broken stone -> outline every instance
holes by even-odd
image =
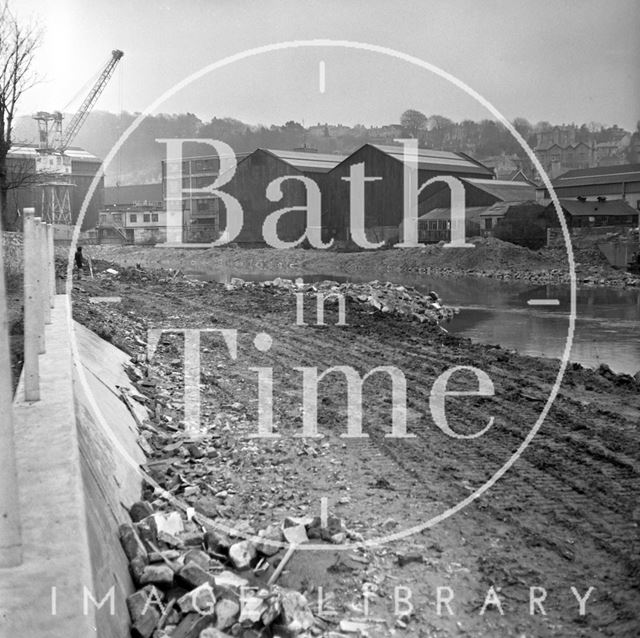
[[[303,524],[294,524],[292,525],[285,525],[282,531],[285,538],[290,544],[298,545],[309,541],[307,533],[306,526]]]
[[[129,513],[133,523],[136,523],[153,514],[153,509],[151,505],[146,501],[137,501],[130,507]]]
[[[163,598],[163,594],[159,589],[152,585],[148,585],[142,589],[127,597],[126,603],[132,622],[136,622],[142,618],[154,605],[161,604]]]
[[[132,577],[134,581],[137,585],[140,585],[140,581],[145,568],[147,564],[147,558],[137,557],[130,561],[129,565],[129,569]]]
[[[412,562],[423,563],[423,556],[419,553],[415,552],[403,553],[405,554],[399,553],[397,555],[397,561],[399,566],[402,567]]]
[[[158,533],[165,533],[174,536],[184,531],[184,526],[180,512],[175,511],[168,514],[156,513],[153,515]]]
[[[296,591],[288,590],[279,590],[279,595],[281,610],[281,618],[287,630],[293,633],[299,633],[310,629],[314,623],[314,617],[309,607],[307,600],[303,595]]]
[[[240,606],[238,602],[227,598],[216,601],[215,608],[216,628],[222,630],[229,628],[236,622],[240,612]]]
[[[167,564],[162,564],[148,565],[144,567],[139,582],[142,585],[151,584],[163,586],[170,586],[173,582],[174,572]]]
[[[157,530],[154,518],[152,517],[148,517],[134,524],[134,526],[139,537],[145,546],[146,547],[150,547],[153,545],[157,545],[158,540],[157,537]]]
[[[247,587],[250,581],[230,571],[224,571],[215,575],[215,582],[217,586],[232,589],[239,589],[243,587]]]
[[[206,582],[178,599],[177,604],[184,613],[188,613],[194,611],[202,615],[213,614],[216,602],[216,598],[212,587],[210,583]]]
[[[224,633],[216,628],[209,627],[203,630],[200,634],[199,638],[232,638],[231,634]]]
[[[271,525],[264,530],[261,530],[258,535],[264,540],[257,543],[256,546],[257,551],[266,556],[272,556],[278,552],[281,548],[281,544],[285,539],[282,529],[277,525]]]
[[[138,535],[134,528],[130,524],[122,524],[119,529],[120,542],[129,561],[132,561],[137,558],[142,560],[146,563],[148,559],[147,552]]]
[[[152,552],[148,554],[149,563],[155,563],[167,561],[174,561],[178,559],[181,555],[177,550],[166,550],[159,552]]]
[[[183,617],[183,619],[171,634],[171,638],[200,638],[201,632],[208,628],[212,628],[214,623],[214,619],[213,615],[203,616],[197,613],[193,612]]]
[[[245,540],[234,544],[229,549],[229,558],[236,569],[240,570],[244,570],[249,568],[256,557],[256,546],[250,541]]]
[[[220,503],[216,498],[209,496],[204,496],[197,499],[194,504],[195,510],[206,517],[212,519],[216,518],[219,514],[219,509]]]
[[[199,459],[205,456],[204,452],[202,451],[200,447],[193,443],[186,445],[186,448],[192,458]]]
[[[193,562],[189,562],[180,569],[178,573],[179,578],[191,588],[198,587],[203,584],[212,581],[212,576],[197,564]]]
[[[133,625],[131,631],[134,638],[150,638],[152,635],[160,619],[161,613],[153,607],[150,607],[145,615],[138,619]]]
[[[260,596],[254,595],[252,596],[247,596],[243,597],[239,620],[240,624],[249,623],[255,623],[259,622],[263,613],[267,611],[267,605],[264,598]]]
[[[207,549],[217,554],[227,555],[232,542],[229,536],[223,532],[216,530],[208,530],[204,536],[204,542]]]
[[[195,563],[205,570],[209,569],[210,559],[209,555],[205,552],[201,550],[197,549],[190,549],[184,556],[184,564],[191,562]]]
[[[343,631],[347,633],[354,633],[360,635],[367,635],[370,628],[369,624],[361,621],[341,620],[339,627],[340,631]]]
[[[183,544],[187,546],[201,546],[204,541],[204,533],[200,532],[183,532],[179,537]]]

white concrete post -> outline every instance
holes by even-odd
[[[50,308],[54,307],[56,292],[55,254],[54,241],[54,229],[53,224],[47,224],[47,251],[49,262],[49,288],[50,292],[49,296],[50,302]]]
[[[38,261],[32,257],[37,250],[35,218],[33,208],[23,208],[24,230],[23,253],[24,283],[24,385],[26,401],[36,401],[40,399],[39,380],[39,368],[40,334],[41,328],[39,321],[41,306],[38,302],[38,295],[37,280],[39,275],[38,268]]]
[[[40,256],[42,283],[41,282],[43,316],[44,324],[51,324],[51,308],[50,285],[50,280],[49,271],[50,263],[48,251],[48,232],[49,224],[43,222],[40,226],[40,236],[39,240],[40,248]]]
[[[18,489],[14,445],[12,380],[10,362],[11,362],[8,329],[8,315],[5,286],[3,245],[0,239],[0,434],[0,568],[11,567],[21,564],[22,558]]]
[[[41,247],[42,247],[42,219],[39,217],[35,217],[35,230],[34,234],[35,240],[33,252],[28,256],[24,255],[25,262],[28,259],[34,261],[35,277],[35,292],[37,301],[36,310],[38,321],[38,332],[39,354],[45,353],[44,329],[43,274],[42,262],[43,258]]]

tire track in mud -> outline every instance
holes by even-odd
[[[387,317],[381,320],[350,308],[353,324],[347,328],[294,326],[295,310],[270,293],[256,291],[255,296],[227,294],[223,308],[207,305],[205,299],[180,297],[180,310],[188,315],[192,327],[233,327],[243,332],[239,362],[231,364],[221,343],[207,344],[214,356],[202,359],[206,370],[223,360],[226,365],[214,388],[204,394],[208,402],[214,393],[224,393],[214,402],[242,401],[250,414],[256,404],[256,374],[248,370],[249,365],[270,365],[274,371],[274,417],[284,423],[292,423],[292,407],[301,405],[301,375],[292,367],[310,365],[323,369],[338,364],[350,365],[362,373],[380,364],[398,365],[407,378],[409,410],[425,419],[431,384],[437,375],[453,365],[476,365],[490,374],[498,396],[489,404],[496,422],[485,445],[452,446],[430,421],[426,427],[408,427],[419,436],[410,442],[391,442],[383,436],[389,429],[389,381],[375,376],[367,380],[363,428],[371,438],[349,445],[347,450],[368,472],[369,477],[391,477],[396,494],[416,499],[417,510],[430,511],[438,505],[464,497],[498,468],[519,445],[540,412],[555,377],[556,364],[522,358],[501,350],[477,346]],[[445,531],[459,525],[479,552],[499,520],[503,536],[516,539],[513,551],[535,553],[539,547],[550,553],[544,560],[553,565],[552,555],[562,569],[546,579],[557,584],[592,574],[620,616],[637,620],[639,612],[627,592],[639,588],[638,525],[631,515],[640,486],[637,429],[632,416],[640,413],[639,397],[621,389],[615,396],[627,404],[626,414],[617,414],[595,400],[585,407],[569,372],[563,387],[542,428],[518,462],[486,495],[465,510],[465,515],[446,522]],[[323,430],[332,444],[342,444],[337,435],[345,430],[345,381],[323,381],[319,412]],[[466,399],[463,406],[452,405],[447,412],[457,424],[471,426],[487,418],[486,403]],[[274,337],[274,346],[266,356],[254,350],[249,340],[264,330]],[[378,497],[371,521],[385,518],[385,499]],[[159,309],[148,303],[139,313],[157,317]],[[491,578],[492,569],[480,561],[481,572]],[[328,307],[325,320],[329,324],[336,318]]]

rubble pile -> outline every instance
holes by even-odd
[[[269,288],[279,291],[285,291],[289,294],[299,292],[311,295],[324,294],[328,303],[338,304],[337,295],[341,295],[353,302],[367,306],[378,312],[420,322],[435,324],[450,320],[455,314],[454,309],[443,306],[437,293],[433,291],[424,295],[412,287],[374,280],[367,283],[338,282],[330,280],[312,283],[303,283],[300,279],[294,280],[282,278],[277,278],[271,281],[257,282],[246,281],[239,278],[233,278],[225,286],[228,291],[243,289],[260,288]]]
[[[344,623],[321,614],[315,615],[306,597],[297,591],[278,586],[275,582],[298,545],[312,539],[345,539],[347,533],[340,519],[329,517],[324,528],[319,517],[286,518],[281,525],[271,525],[255,533],[244,524],[235,529],[222,529],[209,519],[188,507],[185,518],[177,510],[155,511],[149,501],[139,501],[130,508],[131,523],[120,526],[120,540],[129,562],[130,572],[138,590],[126,600],[132,622],[132,635],[137,638],[221,638],[228,636],[254,637],[339,636],[343,634],[331,632],[332,626]]]

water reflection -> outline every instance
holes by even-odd
[[[560,358],[565,348],[569,325],[570,289],[568,285],[533,286],[525,282],[509,282],[469,277],[455,279],[436,277],[421,274],[384,271],[380,273],[337,275],[325,273],[301,274],[304,281],[309,282],[331,279],[340,282],[348,281],[361,282],[374,279],[412,286],[425,292],[436,290],[446,303],[460,308],[460,312],[446,327],[451,332],[482,343],[499,344],[528,355]],[[593,368],[604,362],[617,372],[635,373],[640,370],[640,340],[637,335],[640,322],[640,291],[598,287],[577,291],[576,326],[570,360]],[[206,280],[228,282],[235,276],[246,280],[261,281],[279,277],[295,278],[296,274],[277,272],[233,273],[228,271],[212,273],[190,273]],[[527,305],[528,299],[559,299],[559,306],[533,307]]]

